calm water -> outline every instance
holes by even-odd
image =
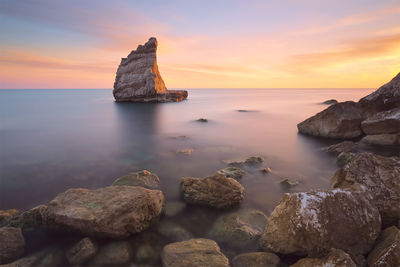
[[[74,187],[96,188],[109,185],[118,177],[132,171],[146,169],[159,175],[167,201],[179,199],[179,180],[184,176],[204,177],[226,166],[224,160],[242,158],[258,154],[266,158],[263,167],[271,167],[273,174],[264,175],[253,169],[248,169],[249,174],[240,180],[245,188],[245,199],[241,207],[255,207],[269,214],[285,191],[278,184],[284,177],[301,181],[293,191],[328,188],[330,179],[337,168],[333,157],[321,152],[321,148],[336,142],[331,140],[320,140],[299,135],[295,124],[327,107],[318,103],[333,98],[340,100],[357,100],[374,90],[370,89],[247,89],[202,90],[189,90],[189,100],[179,103],[153,104],[132,104],[114,103],[111,90],[0,90],[0,209],[27,209],[47,202],[66,189]],[[187,216],[176,220],[200,237],[206,229],[191,225],[190,214],[194,210],[188,210]],[[179,149],[195,149],[190,156],[176,153]],[[194,121],[201,117],[209,119],[208,124]],[[241,108],[250,112],[237,112]]]

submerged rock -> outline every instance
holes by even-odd
[[[232,267],[278,267],[280,263],[280,260],[278,256],[272,253],[264,252],[252,252],[250,253],[240,254],[233,258],[232,261]]]
[[[25,245],[25,240],[23,236],[20,228],[8,227],[2,227],[0,230],[0,264],[8,263],[20,257],[24,253]]]
[[[337,156],[342,153],[344,152],[349,153],[349,152],[353,153],[357,152],[358,148],[358,143],[350,141],[344,141],[337,144],[335,144],[323,149],[325,151],[329,153],[333,154]]]
[[[122,58],[118,68],[115,80],[113,94],[116,101],[141,102],[178,102],[186,99],[188,95],[187,91],[181,90],[176,90],[172,91],[167,89],[161,76],[158,69],[156,53],[158,44],[156,38],[150,38],[145,45],[139,45],[136,50],[132,51],[127,58]]]
[[[0,227],[1,227],[8,224],[12,217],[16,216],[19,212],[18,210],[14,209],[11,209],[7,210],[0,210]]]
[[[186,203],[179,201],[169,201],[171,202],[166,202],[164,206],[164,212],[165,216],[169,217],[173,217],[177,215],[185,209],[186,205]]]
[[[150,190],[142,187],[130,186],[112,186],[93,190],[84,189],[80,188],[76,189],[70,189],[60,194],[50,202],[43,214],[43,219],[46,226],[50,228],[63,229],[67,229],[79,232],[85,235],[118,238],[123,238],[136,233],[140,232],[149,227],[152,221],[160,215],[164,201],[164,196],[162,192],[158,190]]]
[[[287,178],[285,179],[280,182],[279,183],[281,187],[285,189],[289,189],[298,185],[299,183],[299,181],[294,181]]]
[[[260,173],[267,174],[272,172],[271,168],[267,167],[268,168],[263,168],[258,171],[262,172]]]
[[[334,99],[329,99],[331,100],[327,100],[321,103],[323,104],[330,105],[339,103],[338,102],[338,101]]]
[[[389,158],[376,155],[369,153],[363,153],[358,155],[345,166],[334,174],[331,180],[332,187],[337,188],[347,188],[351,187],[355,184],[362,184],[370,192],[373,198],[373,203],[377,206],[382,217],[382,221],[384,225],[392,225],[397,223],[400,218],[400,160],[397,158]]]
[[[228,166],[235,167],[246,167],[244,166],[252,167],[257,166],[264,162],[264,158],[260,156],[252,156],[248,158],[247,159],[238,161],[234,161],[228,162]]]
[[[200,122],[204,123],[208,122],[208,119],[204,118],[200,118],[195,121]]]
[[[86,262],[92,258],[97,252],[98,248],[96,243],[91,239],[86,237],[82,239],[66,252],[66,257],[69,263],[72,264],[78,264],[76,265],[82,264]]]
[[[190,204],[201,205],[218,208],[227,208],[238,205],[240,204],[244,197],[244,187],[234,179],[226,177],[220,174],[215,174],[204,178],[190,178],[186,177],[181,179],[181,188],[183,193],[183,197],[186,202]]]
[[[9,223],[8,226],[21,228],[26,231],[28,230],[32,230],[42,225],[42,214],[47,207],[47,206],[43,205],[39,205],[12,218]]]
[[[182,154],[190,156],[194,151],[194,149],[180,149],[182,150],[178,150],[177,153],[178,154]]]
[[[338,249],[332,249],[332,250],[329,254],[322,258],[305,258],[300,260],[294,264],[289,267],[326,267],[330,266],[335,267],[333,266],[342,267],[357,267],[357,266],[352,259],[347,253],[342,250]]]
[[[166,238],[170,242],[177,242],[187,240],[193,238],[193,235],[188,231],[182,227],[175,223],[171,221],[162,220],[156,225],[156,229],[157,233]]]
[[[240,210],[240,211],[222,215],[216,220],[209,233],[209,237],[219,243],[223,243],[231,248],[249,251],[257,249],[258,245],[258,241],[264,231],[267,220],[267,216],[261,211],[250,209]]]
[[[215,241],[207,239],[191,239],[191,240],[173,243],[166,245],[161,253],[162,263],[164,267],[184,267],[188,266],[197,267],[226,267],[230,266],[229,261],[221,252],[219,247]]]
[[[362,112],[362,110],[359,104],[351,101],[348,101],[332,105],[326,109],[310,118],[298,124],[297,126],[300,133],[320,137],[342,139],[347,139],[356,138],[362,135],[361,127],[361,123],[364,118]]]
[[[379,237],[372,251],[369,253],[367,261],[369,266],[373,267],[382,266],[400,266],[400,232],[398,228],[393,226],[384,230]]]
[[[242,176],[246,175],[246,172],[239,168],[235,167],[226,167],[226,168],[219,170],[217,173],[225,176],[228,177],[236,179],[240,179]]]
[[[130,245],[127,241],[115,241],[107,244],[99,249],[98,253],[96,255],[88,264],[88,266],[109,266],[109,265],[113,266],[121,264],[126,264],[132,259],[133,255],[132,249]]]
[[[159,189],[160,187],[159,183],[160,181],[158,176],[146,170],[141,170],[143,171],[129,173],[121,177],[114,181],[112,185],[115,186],[125,185],[126,186],[139,186],[150,189]]]
[[[378,209],[370,202],[371,200],[366,192],[337,189],[333,190],[314,192],[285,194],[269,217],[265,230],[260,240],[261,248],[267,251],[271,250],[274,252],[283,254],[304,255],[311,257],[319,257],[325,255],[329,252],[331,248],[340,248],[349,253],[356,256],[367,253],[371,248],[380,231],[381,223]]]

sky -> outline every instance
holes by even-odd
[[[156,37],[159,43],[157,58],[161,74],[168,88],[376,88],[389,81],[400,71],[400,0],[285,0],[275,1],[241,0],[198,0],[139,1],[129,0],[0,0],[0,88],[112,88],[120,60],[150,37]]]

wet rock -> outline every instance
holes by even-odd
[[[361,126],[361,122],[364,118],[360,104],[350,101],[332,105],[326,109],[310,118],[298,124],[298,131],[303,134],[320,137],[342,139],[347,139],[356,138],[362,135]]]
[[[400,134],[400,108],[396,108],[391,110],[380,112],[374,115],[369,117],[360,124],[364,133],[368,135],[385,134]]]
[[[181,183],[181,189],[183,193],[183,197],[186,202],[190,204],[201,205],[218,208],[227,208],[239,205],[244,197],[244,187],[233,178],[228,178],[219,174],[215,174],[204,178],[182,178]]]
[[[373,250],[369,253],[367,261],[369,266],[400,266],[400,232],[398,228],[393,226],[386,229],[382,232],[375,245]]]
[[[321,103],[323,104],[330,105],[339,103],[338,102],[338,101],[334,99],[329,99],[331,100],[327,100]]]
[[[378,208],[382,217],[382,221],[384,225],[393,225],[397,223],[400,218],[400,205],[398,204],[400,201],[400,160],[397,158],[389,158],[376,155],[369,153],[363,153],[358,155],[351,161],[341,169],[337,171],[331,180],[331,186],[335,188],[347,188],[351,187],[355,184],[360,184],[366,187],[367,191],[371,193],[373,198],[373,202]]]
[[[169,201],[171,202],[166,202],[164,206],[164,212],[165,216],[169,217],[173,217],[177,215],[185,209],[186,205],[187,204],[179,201]]]
[[[52,228],[76,231],[89,236],[96,236],[116,238],[123,238],[136,233],[140,232],[149,227],[152,221],[160,215],[164,201],[164,196],[162,192],[158,190],[150,190],[142,187],[130,186],[112,186],[93,190],[83,189],[70,189],[60,194],[50,202],[43,214],[43,219],[46,226]]]
[[[112,185],[115,186],[125,185],[128,186],[139,186],[150,189],[159,189],[160,187],[159,183],[160,181],[158,176],[146,170],[141,170],[143,171],[129,173],[121,177],[114,181]]]
[[[260,173],[267,174],[272,172],[271,168],[267,167],[268,168],[263,168],[258,171],[262,172]]]
[[[20,257],[24,252],[25,244],[25,240],[23,236],[20,228],[8,227],[0,228],[0,264],[8,263]]]
[[[34,267],[47,267],[60,266],[65,265],[65,256],[63,251],[59,249],[55,248],[56,249],[46,249],[42,252],[44,252],[44,256],[34,263]]]
[[[161,76],[158,69],[156,54],[158,44],[156,38],[150,38],[145,45],[139,45],[136,50],[132,51],[127,58],[122,58],[118,68],[115,80],[113,94],[116,101],[125,102],[178,102],[186,99],[188,94],[187,91],[181,90],[176,90],[172,91],[167,89]]]
[[[246,175],[246,172],[239,168],[235,167],[226,167],[226,168],[219,170],[217,173],[225,176],[228,177],[236,179],[240,179],[242,176]]]
[[[69,263],[72,264],[78,264],[76,265],[82,264],[86,262],[92,258],[97,252],[98,248],[96,243],[91,239],[87,237],[81,240],[66,252],[66,256]]]
[[[252,156],[246,159],[245,160],[228,162],[228,166],[237,167],[246,167],[244,166],[252,167],[260,165],[263,161],[264,163],[264,158],[260,156]]]
[[[221,215],[215,222],[209,233],[209,237],[219,243],[222,243],[232,248],[249,251],[258,249],[258,241],[264,231],[267,220],[267,216],[261,211],[250,209],[245,209],[237,212]]]
[[[400,134],[380,134],[376,135],[367,135],[360,141],[367,144],[376,145],[381,145],[385,146],[394,145],[400,145]]]
[[[192,234],[182,227],[171,221],[167,221],[163,220],[157,224],[156,229],[157,233],[164,237],[171,242],[177,242],[187,240],[193,238]]]
[[[181,154],[190,156],[194,151],[194,149],[180,149],[182,150],[178,150],[177,153],[177,154]]]
[[[184,267],[188,266],[199,267],[226,267],[230,266],[229,261],[221,252],[219,247],[216,242],[208,239],[191,239],[191,240],[174,243],[169,244],[164,247],[161,255],[162,261],[164,267]]]
[[[232,259],[232,267],[278,267],[280,262],[280,260],[278,256],[272,253],[264,252],[253,252],[251,253],[247,253],[238,255]]]
[[[357,266],[352,259],[347,253],[342,250],[338,249],[332,249],[332,251],[326,256],[322,258],[305,258],[300,260],[291,266],[292,267],[325,267],[330,266],[335,267],[333,266],[342,267],[355,267]]]
[[[131,247],[127,241],[115,241],[105,245],[105,246],[101,247],[95,257],[89,262],[88,266],[96,266],[115,265],[128,263],[132,258],[133,255]]]
[[[47,207],[47,206],[43,205],[39,205],[12,218],[9,223],[8,226],[21,228],[26,231],[32,230],[42,225],[42,214]]]
[[[200,122],[204,123],[208,122],[208,119],[204,118],[200,118],[195,121]]]
[[[299,181],[294,181],[287,178],[283,180],[279,183],[282,188],[287,190],[288,189],[292,188],[298,185],[299,183]]]
[[[158,262],[159,258],[159,253],[151,246],[146,244],[141,246],[137,249],[135,256],[135,262],[141,264],[154,264]]]
[[[358,143],[357,143],[350,141],[344,141],[337,144],[329,146],[329,147],[322,149],[325,151],[329,153],[333,154],[337,156],[342,153],[344,152],[349,153],[353,153],[357,152],[358,148]]]
[[[342,152],[337,156],[336,163],[337,166],[342,167],[349,163],[355,156],[355,154],[350,152]]]
[[[10,221],[12,217],[16,216],[19,212],[18,210],[14,209],[10,209],[8,210],[0,210],[0,227],[7,225],[9,221]]]
[[[324,255],[329,252],[331,248],[340,248],[349,253],[356,256],[367,253],[371,248],[380,231],[381,223],[378,209],[371,203],[371,199],[365,191],[355,191],[339,189],[335,190],[301,193],[284,194],[278,205],[271,214],[269,218],[264,232],[260,240],[261,247],[266,251],[271,250],[276,253],[299,255],[307,255],[310,257],[319,257]]]

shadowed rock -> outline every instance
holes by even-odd
[[[332,251],[326,256],[322,258],[305,258],[300,260],[294,264],[289,267],[326,267],[330,266],[335,267],[333,266],[342,267],[355,267],[357,266],[349,255],[343,251],[339,249],[332,249]]]
[[[97,252],[98,248],[96,243],[92,240],[91,239],[86,237],[81,240],[66,252],[66,256],[69,263],[73,265],[74,264],[82,264],[86,262],[92,258]]]
[[[278,267],[280,262],[280,260],[278,256],[272,253],[264,252],[251,252],[253,253],[248,253],[240,254],[233,258],[232,261],[232,267],[250,267],[248,266],[255,267]]]
[[[25,245],[25,241],[20,228],[8,227],[0,228],[0,264],[8,263],[16,259],[21,256],[24,252]]]
[[[145,45],[139,45],[136,50],[132,51],[127,58],[122,58],[116,74],[113,93],[115,100],[119,102],[178,102],[186,99],[188,95],[187,91],[181,90],[167,90],[167,89],[161,76],[158,69],[156,54],[158,44],[156,38],[151,37]]]
[[[337,156],[341,153],[344,152],[349,153],[347,152],[351,152],[353,153],[357,151],[358,147],[358,143],[357,143],[350,141],[344,141],[337,144],[335,144],[323,149],[325,151],[329,153],[333,154]]]
[[[398,228],[394,226],[386,229],[382,232],[377,241],[375,245],[373,250],[369,253],[367,261],[369,266],[375,267],[380,266],[400,266],[400,232]]]

